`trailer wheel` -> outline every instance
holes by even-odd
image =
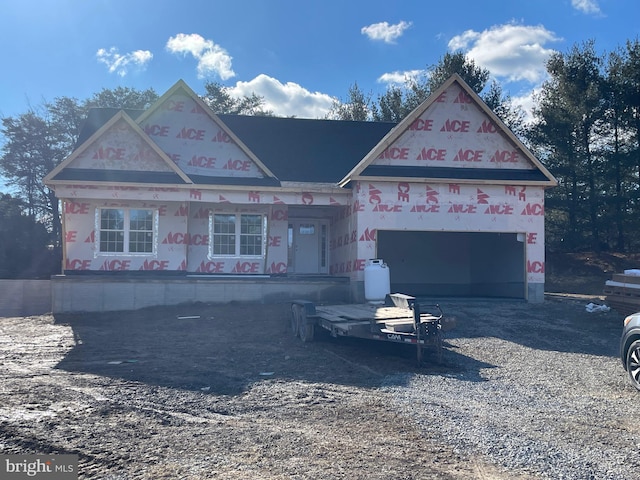
[[[315,327],[314,322],[307,318],[305,309],[299,306],[299,336],[302,341],[306,343],[313,341],[315,332]]]
[[[290,327],[292,333],[296,338],[299,334],[300,312],[302,309],[298,304],[292,304],[291,308],[291,312]]]

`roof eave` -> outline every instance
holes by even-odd
[[[400,177],[358,175],[350,179],[344,183],[345,186],[354,181],[397,182],[422,183],[430,183],[434,184],[439,183],[464,184],[503,185],[512,185],[535,186],[547,188],[557,186],[557,183],[550,180],[545,181],[527,180],[490,179],[464,179],[452,177]]]

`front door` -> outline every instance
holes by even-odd
[[[312,274],[327,273],[328,269],[327,254],[327,234],[328,225],[326,221],[315,219],[290,219],[288,240],[289,250],[289,264],[288,271],[293,273],[302,274]]]

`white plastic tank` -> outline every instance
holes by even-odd
[[[390,291],[390,272],[388,266],[380,259],[368,259],[364,269],[364,278],[365,298],[367,302],[378,303],[384,302],[386,296]]]

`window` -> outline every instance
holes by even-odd
[[[157,228],[157,222],[154,210],[148,209],[119,209],[106,208],[97,210],[96,215],[97,230],[99,231],[99,253],[121,253],[144,254],[153,254],[155,250],[155,240]]]
[[[213,255],[234,255],[236,251],[236,245],[235,236],[236,228],[235,215],[225,215],[215,214],[213,222],[213,233],[212,237],[213,241]]]
[[[299,227],[299,234],[302,235],[315,235],[315,224],[300,224]]]
[[[210,221],[211,237],[210,250],[211,256],[263,256],[265,245],[266,223],[266,216],[259,214],[212,214]]]

